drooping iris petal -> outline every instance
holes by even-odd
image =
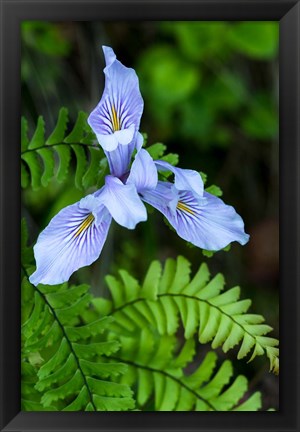
[[[153,189],[157,186],[158,177],[157,170],[152,158],[146,150],[141,149],[136,155],[131,167],[130,173],[126,183],[135,185],[138,192],[142,192],[148,189]]]
[[[242,219],[236,212],[233,207],[227,205],[220,199],[206,192],[200,197],[190,191],[176,191],[171,183],[163,182],[158,182],[157,189],[143,192],[142,199],[163,213],[170,223],[175,229],[178,235],[187,241],[203,249],[215,251],[219,250],[227,246],[231,242],[236,241],[243,245],[249,240],[249,235],[244,232],[244,224]]]
[[[69,279],[72,273],[82,267],[89,265],[95,261],[99,256],[106,240],[111,221],[111,217],[106,208],[102,205],[97,204],[97,200],[93,196],[89,196],[78,202],[64,208],[51,220],[49,224],[41,233],[34,248],[34,252],[37,268],[35,272],[30,276],[30,282],[37,286],[40,283],[53,285],[65,282]]]
[[[175,179],[175,183],[174,181],[175,187],[179,190],[191,190],[200,196],[203,196],[204,186],[202,179],[199,173],[196,171],[188,169],[177,168],[165,161],[157,160],[155,163],[159,171],[170,171],[174,173]]]
[[[138,194],[134,184],[123,184],[121,180],[112,176],[107,176],[105,180],[105,186],[99,195],[99,199],[108,210],[117,223],[129,229],[135,229],[136,224],[147,219],[147,214],[146,209]]]
[[[135,137],[135,133],[139,129],[140,121],[143,110],[143,100],[139,88],[138,77],[133,69],[125,67],[121,62],[117,60],[114,51],[109,47],[103,46],[106,65],[104,69],[105,77],[105,88],[101,99],[99,103],[89,116],[88,121],[95,133],[100,144],[106,152],[114,151],[119,145],[129,145]]]

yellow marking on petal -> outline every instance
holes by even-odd
[[[112,119],[111,117],[112,122],[113,130],[116,131],[120,130],[120,122],[115,108],[112,104],[111,110],[112,114]]]
[[[78,228],[74,236],[74,238],[78,237],[81,233],[85,231],[91,226],[95,219],[92,213],[90,213],[84,220]]]
[[[184,211],[193,215],[195,215],[195,212],[192,210],[186,205],[183,202],[179,201],[178,201],[177,205],[177,209]]]

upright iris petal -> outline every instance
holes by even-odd
[[[111,221],[111,216],[105,207],[99,204],[94,196],[90,195],[79,202],[64,208],[53,218],[49,224],[39,236],[36,244],[34,247],[34,253],[36,261],[37,269],[30,277],[30,282],[36,285],[40,283],[47,284],[58,284],[67,281],[73,272],[80,268],[91,264],[99,257],[107,236]]]
[[[100,144],[108,155],[108,159],[112,175],[120,176],[128,167],[132,153],[135,147],[136,140],[138,140],[140,120],[143,110],[143,100],[139,88],[138,77],[133,69],[125,67],[121,62],[117,60],[114,51],[109,47],[103,46],[104,53],[106,64],[104,71],[105,75],[105,88],[101,99],[99,103],[89,116],[88,121],[95,133]],[[125,151],[118,146],[131,146]],[[116,151],[116,155],[109,155],[109,153]]]

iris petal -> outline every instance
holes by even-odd
[[[133,69],[125,67],[121,62],[117,60],[115,54],[111,48],[103,46],[106,63],[106,67],[104,68],[105,78],[105,88],[101,99],[99,103],[89,116],[88,121],[97,136],[98,141],[105,151],[112,151],[116,149],[118,144],[125,145],[129,145],[134,138],[135,132],[139,129],[140,121],[143,110],[143,100],[139,88],[138,77]]]
[[[135,229],[136,224],[147,219],[147,214],[146,209],[138,194],[134,184],[123,184],[122,181],[115,177],[111,176],[107,176],[105,180],[105,186],[102,190],[99,199],[108,210],[117,223],[129,229]]]
[[[142,192],[148,189],[153,189],[156,187],[158,179],[157,170],[153,161],[151,157],[147,151],[142,148],[136,155],[131,167],[130,174],[127,180],[126,184],[135,184],[136,188],[138,192]]]
[[[175,167],[167,162],[159,160],[155,161],[155,163],[159,170],[166,171],[170,171],[174,173],[175,179],[175,183],[174,181],[175,187],[179,190],[191,190],[200,196],[203,196],[204,186],[202,179],[199,173],[196,171],[188,169],[184,169]]]
[[[134,150],[135,146],[135,142],[133,140],[132,143],[126,146],[122,145],[118,145],[114,151],[104,151],[108,161],[111,174],[119,178],[123,176],[127,172],[128,172],[132,154]]]
[[[97,201],[89,196],[78,202],[63,209],[51,220],[49,224],[41,233],[34,248],[34,252],[37,268],[35,272],[30,276],[30,282],[36,285],[40,283],[53,285],[67,281],[73,272],[94,262],[99,256],[106,240],[111,221],[111,217],[106,208],[101,205],[97,206]]]
[[[157,189],[143,192],[142,199],[163,213],[170,223],[175,229],[180,237],[189,242],[203,249],[216,251],[225,247],[231,242],[236,241],[243,245],[249,240],[249,235],[245,233],[243,220],[236,212],[233,207],[227,205],[220,199],[206,192],[205,191],[202,198],[193,192],[189,191],[176,191],[171,183],[165,182],[158,182]]]
[[[162,213],[168,218],[172,218],[172,213],[175,212],[176,207],[178,200],[178,191],[174,187],[172,183],[166,182],[158,181],[157,185],[155,189],[144,190],[144,191],[140,193],[141,199],[151,205]]]

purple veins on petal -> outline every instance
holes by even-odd
[[[90,195],[78,202],[63,209],[51,220],[49,224],[41,233],[34,248],[34,252],[37,268],[35,272],[30,276],[30,282],[37,286],[39,283],[52,285],[62,283],[68,280],[73,272],[82,267],[92,264],[99,256],[106,240],[111,221],[111,217],[105,207],[97,204],[97,199]]]
[[[100,144],[106,152],[114,151],[119,145],[130,145],[135,138],[135,133],[139,130],[140,121],[143,110],[143,100],[139,88],[138,78],[134,70],[126,67],[119,61],[118,61],[114,52],[110,47],[103,46],[106,65],[104,69],[105,79],[105,88],[101,100],[89,116],[88,121],[95,133]]]
[[[129,173],[129,167],[132,155],[135,148],[139,152],[142,146],[143,142],[143,137],[140,132],[136,132],[134,138],[130,144],[126,146],[124,145],[118,145],[114,151],[105,151],[106,156],[109,164],[111,174],[116,177],[121,178],[125,177],[123,176]]]
[[[188,190],[182,191],[178,191],[171,183],[165,182],[158,182],[157,188],[154,190],[147,191],[142,194],[142,199],[163,213],[170,223],[175,229],[180,237],[189,242],[203,249],[215,251],[222,249],[232,242],[236,241],[243,245],[249,240],[249,235],[244,232],[244,223],[242,219],[236,212],[233,207],[227,205],[220,199],[206,192],[200,197],[192,191]]]

